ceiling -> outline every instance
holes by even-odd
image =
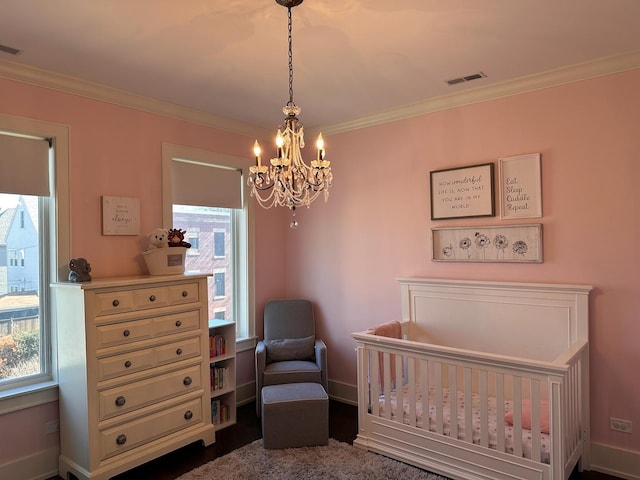
[[[300,118],[307,128],[344,124],[388,112],[399,112],[430,101],[527,78],[613,57],[632,58],[631,68],[638,68],[640,47],[640,0],[307,0],[293,10],[294,101],[302,110]],[[249,126],[272,129],[282,122],[281,108],[288,101],[287,10],[272,0],[30,0],[26,1],[0,0],[0,44],[22,50],[18,56],[0,51],[0,63],[52,72],[198,110]],[[445,81],[482,72],[487,77],[450,86]]]

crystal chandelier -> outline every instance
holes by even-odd
[[[304,0],[276,0],[277,3],[287,8],[288,12],[288,57],[289,79],[289,100],[282,110],[285,115],[284,126],[280,126],[276,135],[276,157],[269,160],[270,165],[263,165],[261,155],[262,151],[257,140],[254,145],[254,153],[257,165],[251,167],[248,182],[251,196],[254,196],[263,208],[270,208],[274,206],[284,206],[290,208],[295,213],[295,208],[300,205],[309,206],[323,192],[325,203],[328,198],[332,177],[330,161],[326,160],[322,134],[318,135],[316,143],[317,151],[316,158],[308,165],[303,159],[301,150],[304,146],[304,129],[297,116],[302,110],[294,103],[293,96],[292,29],[292,20],[291,9],[300,4]],[[294,217],[290,227],[297,228],[297,222]]]

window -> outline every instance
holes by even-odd
[[[225,236],[226,236],[224,231],[214,231],[214,257],[225,257]]]
[[[248,202],[248,193],[243,184],[246,172],[253,161],[165,143],[162,145],[163,159],[163,223],[166,228],[179,228],[187,232],[185,236],[197,251],[197,255],[188,252],[185,262],[186,271],[194,270],[212,274],[209,280],[209,319],[233,319],[236,323],[237,351],[255,348],[255,327],[253,297],[252,247],[253,241],[253,202]]]
[[[225,272],[215,272],[214,275],[214,297],[225,297]]]
[[[0,114],[0,414],[57,399],[55,384],[55,354],[51,337],[56,326],[50,310],[50,283],[66,276],[66,263],[70,257],[69,198],[68,127]]]

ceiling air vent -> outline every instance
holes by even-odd
[[[0,52],[8,53],[12,55],[20,55],[23,51],[12,47],[0,44]]]
[[[473,74],[448,80],[446,80],[446,83],[450,86],[465,82],[467,82],[478,79],[487,77],[487,75],[482,72],[478,72],[478,73]]]

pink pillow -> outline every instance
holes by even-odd
[[[548,434],[549,432],[549,402],[543,399],[540,403],[540,424],[541,432]],[[531,405],[529,400],[522,400],[522,414],[521,419],[523,428],[530,430],[531,428]],[[513,413],[512,411],[505,414],[505,422],[510,425],[513,425]]]

